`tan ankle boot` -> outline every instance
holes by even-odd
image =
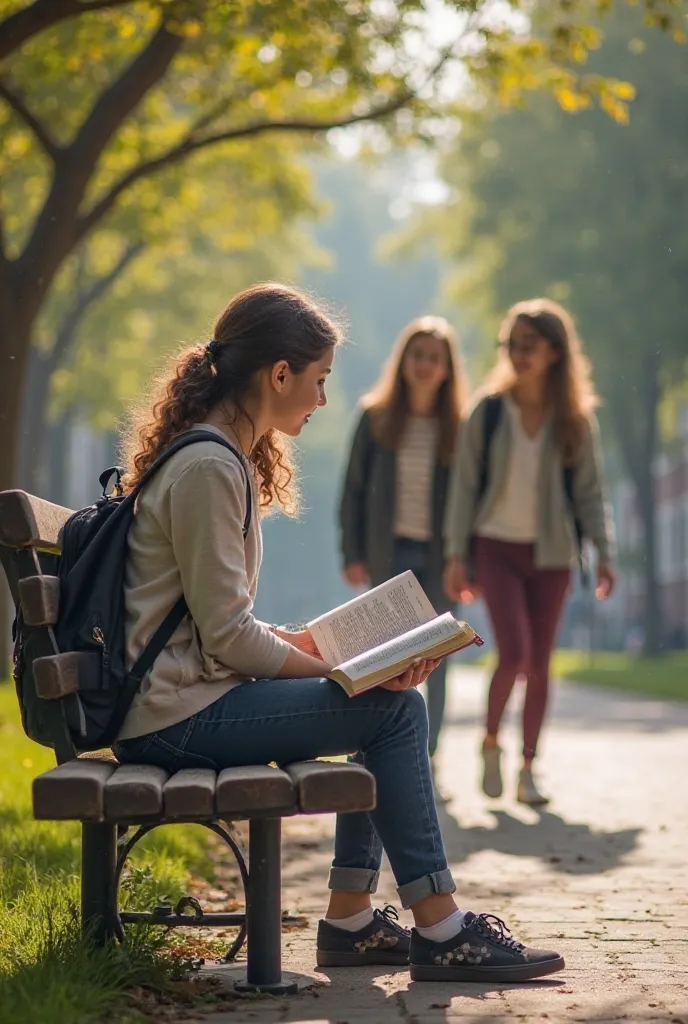
[[[533,778],[532,769],[524,767],[521,771],[519,775],[517,790],[517,801],[531,806],[539,806],[547,804],[550,799],[539,792]]]

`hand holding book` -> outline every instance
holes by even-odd
[[[430,674],[438,659],[472,644],[482,645],[483,641],[467,623],[458,621],[451,612],[438,616],[413,573],[408,571],[308,623],[308,629],[324,662],[335,666],[328,674],[352,696],[372,687],[399,679],[399,684],[386,688],[401,689],[420,684],[417,676]]]
[[[381,688],[396,691],[403,690],[421,685],[440,663],[441,659],[420,659],[412,664],[405,672],[380,684]],[[298,630],[283,630],[273,626],[273,632],[289,643],[299,651],[311,657],[316,657],[321,664],[323,674],[329,675],[335,667],[327,664],[322,658],[309,628]]]
[[[442,659],[422,659],[414,663],[400,675],[378,684],[379,688],[394,691],[402,691],[411,688],[416,688],[422,684],[439,665]]]

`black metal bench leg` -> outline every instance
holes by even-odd
[[[83,933],[96,945],[102,946],[115,935],[115,883],[116,847],[116,825],[83,823],[82,830],[81,912]]]
[[[246,981],[235,983],[238,992],[262,992],[275,995],[292,994],[298,990],[297,982],[283,981],[281,966],[281,818],[251,819],[249,837],[249,872],[247,918],[248,933],[247,968]]]

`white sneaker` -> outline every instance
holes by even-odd
[[[549,798],[545,796],[538,790],[533,778],[532,769],[528,768],[523,768],[520,772],[518,781],[517,792],[517,801],[531,806],[541,806],[549,803]]]
[[[501,769],[501,748],[497,746],[487,749],[483,747],[482,752],[484,768],[482,788],[487,797],[496,798],[502,796],[503,788]]]

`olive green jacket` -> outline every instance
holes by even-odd
[[[392,576],[394,548],[394,524],[396,489],[396,452],[380,445],[372,435],[370,412],[364,410],[355,431],[341,495],[339,512],[341,553],[344,566],[359,562],[365,563],[373,586],[380,584]],[[432,495],[432,537],[430,543],[430,558],[428,595],[433,602],[442,600],[442,577],[444,558],[442,531],[449,481],[449,468],[435,462]]]

